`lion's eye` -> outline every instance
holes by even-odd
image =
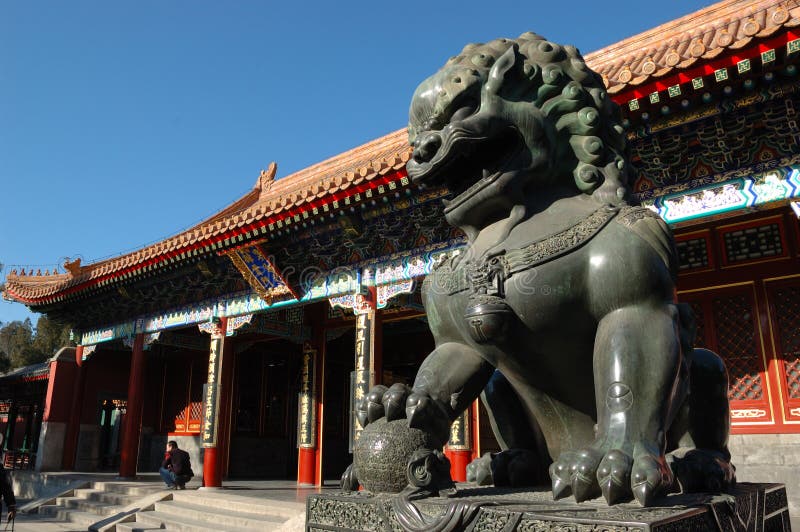
[[[461,107],[454,112],[451,117],[450,121],[453,122],[463,120],[475,113],[477,109],[477,105],[470,104]]]

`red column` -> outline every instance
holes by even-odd
[[[471,461],[475,460],[481,456],[480,441],[480,397],[473,402],[471,409],[471,430],[470,432],[471,436],[472,448]]]
[[[451,463],[451,475],[454,482],[466,482],[466,467],[471,461],[471,450],[451,450],[447,453]]]
[[[325,350],[326,346],[325,323],[327,311],[327,303],[322,303],[308,308],[308,320],[312,330],[312,338],[309,346],[313,353],[313,394],[314,402],[313,407],[315,418],[314,423],[315,427],[315,447],[298,447],[298,484],[321,486],[323,481],[322,468],[323,464],[324,392]],[[299,425],[302,419],[297,419]]]
[[[226,478],[228,473],[230,442],[232,430],[232,416],[234,369],[235,364],[234,341],[233,337],[226,337],[223,342],[223,357],[224,363],[220,369],[221,373],[220,377],[221,387],[219,397],[220,404],[219,409],[220,421],[218,431],[218,455],[217,455],[220,478]]]
[[[144,370],[145,366],[144,333],[137,333],[134,339],[129,380],[126,413],[123,425],[121,452],[120,477],[127,478],[132,478],[136,476],[141,428],[144,388]]]
[[[370,317],[372,344],[370,365],[373,376],[371,387],[383,383],[383,356],[382,352],[383,340],[383,314],[377,307],[377,287],[369,287],[370,309]]]
[[[227,318],[220,318],[216,328],[211,337],[206,395],[204,399],[205,419],[202,436],[204,450],[203,461],[203,488],[222,488],[222,469],[225,445],[220,445],[219,438],[224,432],[225,407],[221,405],[225,386],[223,369],[225,365],[225,355],[230,356],[229,349],[225,349],[225,343],[227,327]]]
[[[72,391],[70,405],[71,405],[65,433],[65,439],[62,454],[62,468],[65,470],[74,470],[76,459],[77,446],[80,428],[84,390],[84,385],[86,369],[83,365],[83,358],[84,346],[77,346],[75,353],[76,363],[75,375],[73,381]],[[48,396],[48,403],[51,401]],[[49,385],[55,383],[51,381]]]

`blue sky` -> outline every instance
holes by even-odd
[[[190,226],[245,194],[271,160],[278,162],[278,178],[406,125],[409,99],[416,85],[467,44],[534,31],[587,53],[711,4],[707,1],[671,0],[657,4],[627,1],[517,2],[486,2],[439,0],[399,2],[147,1],[8,1],[0,5],[0,263],[47,269],[80,255],[86,263],[139,248]],[[31,315],[24,306],[3,301],[0,305],[0,323]]]

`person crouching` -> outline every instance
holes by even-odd
[[[194,475],[191,467],[190,456],[186,451],[179,449],[176,441],[169,441],[166,445],[166,453],[159,472],[168,489],[185,489],[185,485]]]

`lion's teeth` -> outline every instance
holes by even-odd
[[[487,169],[483,169],[483,177],[484,179],[490,177],[491,174],[489,170]]]
[[[446,199],[442,199],[442,204],[443,202],[444,207],[448,207],[452,202],[451,200]]]

